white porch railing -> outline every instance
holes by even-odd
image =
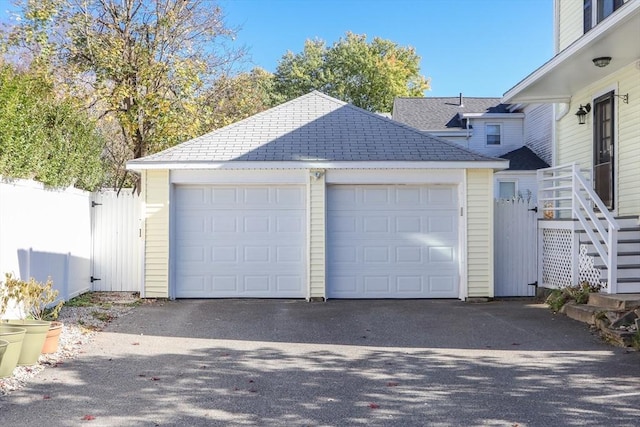
[[[538,170],[537,174],[538,186],[538,197],[539,209],[544,220],[573,219],[577,220],[607,268],[608,293],[617,293],[617,233],[620,227],[605,205],[597,195],[590,184],[582,175],[578,165],[574,163]],[[578,261],[578,253],[574,253],[572,262],[575,272]]]

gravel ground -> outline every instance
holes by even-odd
[[[51,354],[44,354],[40,356],[37,364],[30,366],[20,366],[15,369],[12,377],[0,378],[0,395],[6,395],[21,388],[32,378],[49,366],[57,366],[81,353],[84,345],[91,341],[94,335],[114,319],[127,314],[139,304],[153,303],[153,300],[141,300],[137,293],[125,292],[92,292],[89,296],[88,306],[63,306],[57,320],[63,322],[63,328],[60,338],[58,352]]]

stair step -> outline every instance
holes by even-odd
[[[568,303],[563,308],[565,314],[570,318],[591,325],[595,325],[596,317],[597,313],[603,310],[601,307],[591,305]]]
[[[630,252],[637,251],[638,247],[640,244],[640,239],[637,239],[637,241],[631,241],[625,240],[623,241],[619,240],[617,246],[618,252]],[[580,243],[587,246],[587,253],[596,253],[595,247],[590,243],[584,242]],[[601,244],[605,244],[602,241]]]
[[[601,311],[604,309],[628,311],[640,307],[640,294],[615,294],[591,293],[589,296],[588,306]]]

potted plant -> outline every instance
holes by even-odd
[[[6,308],[12,300],[19,314],[17,319],[11,319],[7,321],[8,325],[26,328],[26,332],[17,365],[31,365],[37,363],[38,358],[42,351],[47,334],[51,326],[51,320],[46,320],[46,316],[56,317],[63,303],[62,302],[52,308],[48,308],[57,298],[58,292],[53,289],[53,284],[50,279],[45,283],[38,282],[32,277],[28,282],[15,278],[10,274],[6,274],[5,287],[3,298],[3,304]]]
[[[4,349],[4,354],[0,356],[0,378],[8,377],[12,375],[14,369],[17,365],[21,352],[23,341],[26,331],[26,329],[7,325],[3,323],[0,323],[0,342],[6,342],[7,344]]]

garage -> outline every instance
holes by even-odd
[[[354,298],[493,298],[493,172],[508,168],[509,161],[485,156],[315,91],[230,125],[126,164],[128,168],[141,174],[141,232],[144,254],[141,295],[148,298],[301,298],[316,301]]]
[[[226,186],[208,186],[176,185],[175,190],[175,296],[181,298],[255,297],[264,298],[306,298],[305,241],[306,229],[305,192],[303,186],[268,186],[264,185]]]
[[[458,224],[459,213],[456,187],[444,185],[333,185],[327,187],[327,251],[328,265],[327,298],[457,298],[459,282]]]

